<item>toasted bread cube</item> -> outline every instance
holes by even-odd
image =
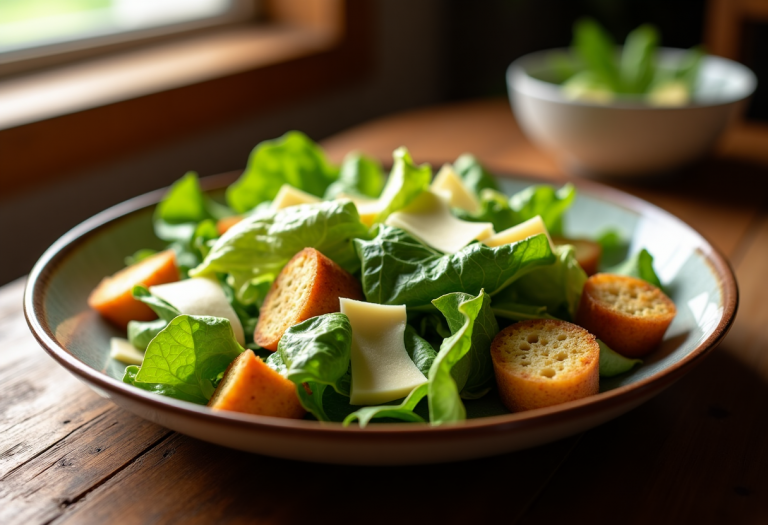
[[[491,354],[499,393],[502,401],[509,410],[514,412],[546,407],[578,399],[599,393],[599,346],[594,336],[582,328],[571,323],[557,320],[528,320],[511,325],[497,334],[491,345]]]
[[[634,358],[646,355],[659,345],[666,331],[676,314],[676,306],[661,290],[641,279],[627,276],[600,273],[592,276],[585,283],[576,317],[576,323],[585,328],[617,352],[625,356]]]
[[[304,416],[305,411],[299,400],[296,390],[296,385],[268,366],[250,350],[245,350],[228,367],[220,383],[207,405],[214,409],[277,417],[300,419]]]
[[[294,256],[283,269],[273,284],[264,301],[254,335],[254,341],[263,348],[275,351],[285,331],[290,327],[312,317],[340,310],[339,298],[343,297],[358,300],[364,300],[360,284],[354,277],[314,248],[306,248]]]
[[[580,239],[561,237],[554,237],[553,241],[556,246],[568,244],[573,245],[575,249],[575,258],[587,275],[592,275],[597,273],[601,259],[602,253],[602,248],[600,244],[594,241],[586,239]]]
[[[179,281],[179,272],[177,267],[173,250],[165,250],[124,268],[109,277],[105,277],[91,293],[88,298],[88,305],[114,324],[124,330],[130,320],[145,321],[153,320],[157,317],[153,310],[143,303],[133,298],[132,293],[133,287],[137,285],[143,285],[147,287]]]

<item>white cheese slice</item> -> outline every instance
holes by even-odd
[[[351,363],[352,375],[350,403],[354,405],[374,405],[384,403],[405,397],[416,387],[426,382],[427,378],[422,374],[407,354],[404,342],[404,333],[406,325],[406,305],[382,305],[349,299],[340,298],[340,311],[348,316],[352,329]]]
[[[167,302],[179,310],[182,314],[220,317],[229,319],[237,342],[241,345],[245,345],[244,331],[241,323],[230,303],[227,299],[221,286],[216,280],[203,277],[197,277],[181,281],[149,287],[149,291],[154,295]]]
[[[283,184],[271,204],[271,210],[277,210],[302,204],[308,204],[320,202],[320,198],[298,189],[288,184]]]
[[[537,215],[529,220],[498,233],[481,241],[489,247],[496,247],[517,242],[538,234],[546,234],[550,247],[554,252],[554,245],[551,238],[541,217]]]
[[[349,195],[344,193],[341,193],[336,196],[336,200],[345,199],[351,200],[355,204],[362,223],[370,227],[378,214],[384,209],[384,202],[379,199],[373,199],[362,197]]]
[[[445,164],[438,173],[431,184],[430,189],[448,192],[450,195],[449,205],[453,207],[460,208],[473,214],[478,212],[480,208],[480,204],[476,195],[466,186],[462,180],[456,173],[450,164]]]
[[[134,347],[128,340],[123,338],[114,337],[110,339],[110,357],[126,364],[133,365],[141,365],[143,361],[144,353]]]
[[[469,222],[458,219],[451,212],[448,202],[449,196],[443,192],[425,191],[406,207],[401,210],[390,215],[385,222],[388,225],[403,229],[421,240],[426,244],[445,253],[455,253],[474,240],[483,240],[495,234],[492,223]]]

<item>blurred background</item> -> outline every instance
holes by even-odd
[[[630,30],[647,21],[660,29],[664,46],[687,48],[705,42],[751,67],[765,85],[768,17],[730,25],[728,2],[687,0],[345,0],[0,0],[0,222],[3,232],[0,285],[25,275],[45,249],[63,233],[97,212],[133,196],[167,186],[191,169],[204,176],[243,168],[253,145],[295,128],[318,140],[374,118],[413,108],[472,99],[506,96],[505,70],[511,61],[531,51],[569,45],[574,21],[583,16],[595,17],[621,43]],[[768,119],[768,98],[759,87],[747,113],[757,124]]]

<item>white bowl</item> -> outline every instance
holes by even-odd
[[[631,98],[617,99],[607,104],[568,99],[563,94],[559,85],[545,81],[552,78],[550,56],[567,50],[557,49],[528,54],[514,61],[507,70],[507,80],[512,107],[517,120],[524,132],[534,143],[556,155],[568,170],[579,174],[612,177],[636,176],[667,172],[697,159],[708,152],[728,123],[739,111],[744,102],[756,89],[756,77],[747,67],[727,59],[708,55],[704,58],[699,74],[699,81],[691,104],[675,107],[655,107]],[[685,50],[665,48],[659,51],[661,62],[674,60]]]

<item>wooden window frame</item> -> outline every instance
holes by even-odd
[[[0,192],[3,198],[48,182],[65,179],[69,174],[241,118],[276,109],[368,76],[372,53],[372,4],[364,0],[267,0],[262,4],[264,22],[245,24],[101,58],[0,80]]]

